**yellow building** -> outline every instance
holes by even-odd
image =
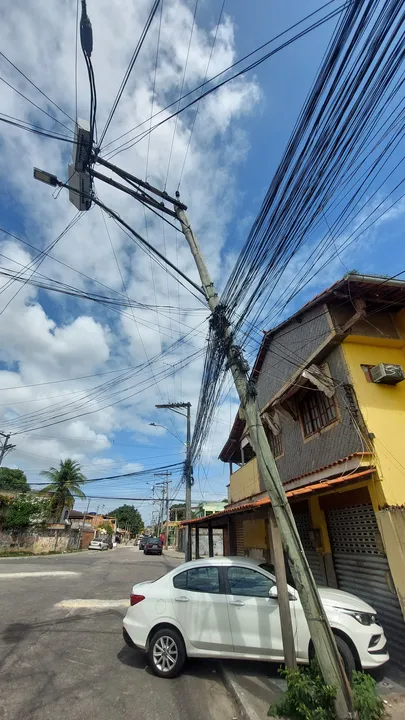
[[[386,632],[392,659],[404,667],[405,627],[405,421],[405,282],[353,274],[346,276],[312,300],[282,324],[265,334],[251,374],[256,385],[257,399],[269,442],[279,470],[311,569],[318,584],[328,584],[359,595],[377,609]],[[219,458],[230,465],[229,504],[224,512],[213,516],[199,526],[223,527],[231,553],[244,554],[271,559],[268,523],[269,503],[241,413],[239,413]]]

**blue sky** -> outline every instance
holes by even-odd
[[[195,415],[201,376],[208,313],[198,300],[156,266],[97,208],[93,207],[61,240],[35,272],[75,287],[126,300],[126,296],[161,309],[124,309],[121,314],[109,307],[15,283],[0,287],[0,329],[3,341],[0,351],[1,428],[12,432],[16,448],[6,462],[25,470],[31,483],[41,482],[39,472],[69,455],[77,459],[90,479],[179,463],[184,458],[185,420],[165,410],[156,410],[154,404],[190,400]],[[336,22],[332,21],[277,54],[254,71],[201,102],[194,127],[194,110],[169,122],[146,139],[115,157],[112,161],[174,193],[186,158],[180,189],[216,282],[223,286],[279,162],[300,109],[316,73]],[[190,89],[211,76],[321,6],[319,1],[270,3],[265,0],[226,0],[212,56],[211,49],[221,4],[220,0],[200,0],[188,51],[195,1],[164,0],[156,78],[154,73],[159,19],[155,21],[105,140],[109,142],[150,116],[152,99],[154,112],[178,97],[187,58],[184,90]],[[64,179],[71,146],[4,125],[0,126],[1,164],[0,227],[43,250],[76,215],[64,191],[54,200],[50,188],[32,181],[32,166],[44,167]],[[33,0],[28,10],[23,0],[1,12],[5,33],[4,53],[65,111],[74,118],[75,1],[67,0],[56,8],[44,0]],[[87,0],[94,31],[94,64],[98,96],[98,128],[102,128],[151,3],[118,0],[112,13],[111,2]],[[405,262],[401,245],[404,203],[400,201],[381,220],[329,263],[283,312],[290,312],[351,268],[367,273],[396,274]],[[216,459],[238,408],[230,381],[226,383],[223,401],[216,412],[207,445],[194,473],[193,501],[224,498],[229,470]],[[197,279],[184,239],[171,228],[165,227],[119,193],[99,184],[96,188],[100,198],[118,212],[192,278]],[[150,497],[155,479],[152,474],[89,484],[90,510],[114,508],[122,502],[105,497]],[[0,112],[67,134],[64,130],[5,85]],[[72,124],[2,58],[0,76],[70,128]],[[1,267],[16,271],[33,260],[36,251],[0,231]],[[88,117],[88,85],[83,63],[79,55],[78,115]],[[370,202],[370,212],[401,178],[401,165]],[[286,283],[302,266],[311,248],[310,243],[286,271]],[[178,467],[171,476],[173,497],[185,497]],[[149,522],[153,502],[134,502]],[[355,224],[336,239],[338,248],[355,228]],[[404,154],[400,144],[391,160],[392,168]],[[391,197],[392,202],[401,195],[403,185]],[[165,356],[154,360],[165,349]]]

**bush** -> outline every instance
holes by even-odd
[[[270,707],[268,715],[283,716],[292,720],[335,720],[336,716],[334,706],[336,691],[334,687],[326,685],[320,673],[318,664],[315,659],[308,668],[301,668],[297,670],[285,669],[280,668],[279,673],[287,679],[287,690],[283,697],[274,705]],[[376,689],[376,682],[371,676],[364,673],[355,671],[352,676],[352,684],[355,708],[358,712],[359,720],[381,720],[384,716],[384,708],[383,701],[378,697]]]
[[[334,708],[334,700],[337,692],[334,687],[326,685],[319,671],[318,664],[314,660],[309,667],[295,670],[280,668],[279,673],[287,679],[287,691],[279,701],[269,709],[269,715],[283,716],[295,720],[334,720],[336,716]]]
[[[40,499],[25,494],[14,497],[9,504],[3,522],[3,528],[12,532],[20,532],[24,530],[34,523],[39,523],[43,522],[49,511],[49,501],[46,499]]]
[[[375,681],[370,675],[360,672],[355,671],[352,675],[352,683],[355,707],[359,714],[360,720],[381,720],[384,716],[384,705],[382,700],[377,694]]]

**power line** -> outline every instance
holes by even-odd
[[[190,34],[184,68],[182,78],[180,90],[180,96],[182,95],[184,86],[188,63],[192,39],[194,29],[195,25],[196,16],[198,5],[199,0],[195,0],[195,4]],[[168,180],[173,150],[176,136],[178,120],[178,113],[175,116],[175,122],[169,154],[168,164],[167,168],[166,177],[164,185],[164,189],[166,189],[167,182]],[[179,109],[180,99],[179,101],[178,107]]]
[[[209,69],[212,57],[216,42],[217,36],[221,21],[225,5],[226,0],[222,0],[222,4],[220,10],[219,16],[215,31],[207,64],[206,69],[203,85],[206,83]],[[200,105],[198,101],[196,108],[196,111],[194,116],[189,135],[186,151],[181,170],[177,190],[179,190],[185,167],[191,142],[191,140],[195,127]],[[182,95],[183,87],[182,85],[181,93]],[[148,142],[150,139],[150,134],[148,137]]]
[[[140,37],[134,51],[127,69],[118,91],[107,119],[106,124],[101,134],[99,141],[99,147],[100,147],[107,132],[124,90],[136,61],[138,57],[143,44],[155,14],[159,5],[160,0],[154,0],[154,2]]]
[[[66,129],[69,133],[74,134],[72,130],[67,126],[42,108],[26,96],[16,88],[10,83],[0,76],[0,80],[11,89],[40,111],[46,115],[56,123],[60,125]]]
[[[74,75],[75,97],[75,121],[77,121],[78,115],[78,45],[79,23],[79,0],[76,0],[76,10],[75,33],[75,54]]]
[[[35,126],[31,124],[31,128],[26,121],[20,120],[11,116],[4,116],[4,113],[0,113],[4,117],[0,117],[0,121],[9,125],[17,127],[31,133],[41,136],[47,137],[71,144],[75,144],[73,139],[55,133],[49,132],[44,129],[36,129],[40,126]]]
[[[77,212],[73,219],[68,224],[60,234],[35,258],[23,268],[25,270],[30,268],[36,262],[36,267],[32,270],[31,277],[35,271],[43,262],[48,255],[48,254],[72,227],[77,223],[81,216],[80,212]],[[22,289],[28,282],[30,278],[25,278],[21,286],[8,301],[0,312],[0,317]],[[20,279],[20,275],[15,278],[11,279],[1,288],[0,293],[1,294],[10,287],[13,282],[17,279]]]
[[[116,138],[112,141],[104,146],[103,151],[112,145],[136,130],[147,122],[165,112],[183,100],[204,87],[211,82],[226,73],[276,40],[287,34],[296,27],[305,22],[337,0],[330,0],[313,12],[303,18],[288,28],[272,38],[268,41],[241,58],[237,61],[206,81],[176,100],[170,103],[162,109],[146,120],[140,123]],[[339,10],[346,6],[345,4],[340,6]],[[201,94],[197,101],[201,99]],[[114,152],[119,148],[115,148]],[[131,140],[126,142],[133,142]]]
[[[4,53],[0,51],[0,56],[7,62],[21,75],[42,95],[53,105],[69,119],[74,122],[73,118],[64,110],[33,82],[30,78],[13,63]]]

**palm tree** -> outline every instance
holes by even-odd
[[[80,487],[87,480],[81,471],[79,463],[71,459],[67,459],[63,461],[60,461],[59,468],[52,467],[48,470],[41,472],[41,475],[50,480],[50,484],[40,491],[44,494],[52,494],[51,504],[52,514],[58,522],[62,517],[65,507],[72,508],[74,504],[75,496],[82,498],[86,497]]]

